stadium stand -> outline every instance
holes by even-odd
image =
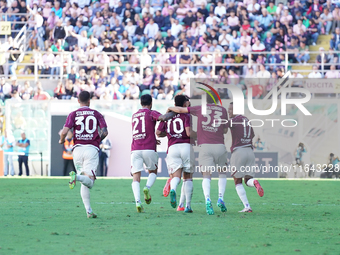
[[[14,91],[18,90],[18,97],[24,99],[70,99],[77,96],[82,90],[89,90],[95,98],[103,100],[136,99],[142,94],[151,93],[155,99],[167,99],[179,93],[187,93],[187,80],[193,77],[206,78],[217,78],[225,83],[240,77],[252,78],[268,77],[268,85],[259,90],[257,97],[262,98],[280,76],[289,70],[293,71],[294,77],[314,77],[339,78],[340,15],[338,2],[330,0],[261,1],[253,0],[236,1],[176,0],[131,0],[71,1],[2,0],[0,6],[0,20],[11,22],[11,35],[1,35],[0,54],[1,72],[8,80],[18,76],[18,85],[12,84],[9,93],[8,88],[10,81],[1,81],[4,88],[1,94],[3,100],[12,97]],[[37,85],[32,88],[27,82],[42,79],[56,80],[54,90]],[[236,79],[241,87],[246,91],[247,87],[240,79]]]

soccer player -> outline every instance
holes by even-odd
[[[64,144],[68,131],[72,129],[74,130],[74,136],[73,159],[77,172],[77,175],[74,171],[70,172],[71,181],[69,182],[69,186],[72,190],[78,180],[81,184],[81,195],[86,211],[88,218],[96,218],[97,216],[92,210],[90,203],[90,190],[93,186],[96,178],[96,170],[98,166],[99,156],[99,146],[101,141],[108,135],[107,126],[103,116],[97,111],[90,108],[90,93],[86,91],[83,91],[79,94],[78,101],[81,107],[70,113],[67,118],[63,129],[60,135],[59,143]]]
[[[250,205],[247,198],[246,192],[242,183],[242,178],[244,178],[244,181],[248,187],[255,187],[260,197],[264,196],[264,192],[259,182],[256,180],[254,178],[255,156],[253,151],[252,142],[254,136],[254,132],[252,127],[248,125],[249,121],[247,117],[240,115],[233,115],[233,103],[229,103],[228,112],[230,119],[227,124],[227,125],[231,131],[232,140],[230,165],[233,172],[232,175],[234,179],[235,186],[237,193],[241,200],[244,205],[244,209],[238,212],[252,212]]]
[[[177,114],[171,119],[166,122],[161,122],[155,134],[159,137],[168,137],[167,167],[170,175],[171,175],[170,188],[170,203],[173,208],[176,208],[177,204],[176,195],[176,189],[181,180],[182,172],[184,181],[182,185],[182,194],[185,194],[186,202],[185,213],[192,213],[191,205],[191,201],[193,189],[192,174],[193,174],[194,158],[193,149],[190,143],[190,135],[191,131],[190,124],[191,124],[190,115],[186,113],[187,114]],[[186,107],[190,106],[190,102],[188,97],[184,95],[177,95],[175,98],[175,106]],[[182,211],[181,209],[184,205],[180,205],[177,211]]]
[[[140,182],[141,172],[144,171],[143,163],[144,163],[149,173],[148,179],[143,191],[146,204],[150,204],[151,200],[150,189],[153,185],[157,177],[158,159],[158,154],[156,151],[157,142],[155,132],[155,126],[157,121],[165,121],[170,119],[176,114],[172,113],[167,113],[163,115],[156,111],[152,110],[152,98],[149,94],[141,96],[141,104],[142,108],[132,115],[132,134],[131,157],[131,173],[133,177],[132,188],[135,199],[137,212],[143,212],[143,207],[140,200]]]
[[[224,135],[228,131],[223,126],[215,123],[214,118],[228,119],[227,110],[220,105],[213,104],[211,99],[208,96],[207,115],[202,115],[202,106],[184,107],[169,107],[168,111],[172,111],[178,113],[189,113],[198,117],[197,126],[197,143],[200,148],[199,155],[199,159],[200,171],[202,172],[203,176],[202,186],[206,203],[206,211],[208,215],[213,215],[214,213],[210,197],[210,184],[212,171],[218,167],[218,166],[222,168],[227,165],[227,153],[224,142]],[[223,213],[227,211],[223,198],[226,186],[226,172],[219,171],[219,180],[218,184],[219,190],[219,195],[217,205]]]

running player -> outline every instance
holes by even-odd
[[[96,218],[97,216],[92,210],[90,203],[90,190],[93,186],[96,178],[96,170],[98,166],[99,158],[99,146],[101,141],[108,135],[107,126],[103,116],[97,111],[90,108],[90,93],[86,91],[82,91],[79,95],[78,100],[80,106],[77,110],[70,113],[67,118],[63,129],[60,135],[59,143],[64,144],[66,136],[69,130],[74,129],[74,136],[73,159],[77,174],[74,171],[70,172],[71,181],[69,182],[69,186],[72,190],[78,180],[81,184],[81,195],[86,211],[88,218]]]
[[[162,116],[159,112],[151,110],[152,106],[152,98],[149,94],[141,96],[141,104],[142,108],[132,115],[132,135],[131,158],[131,173],[133,177],[132,188],[135,199],[137,212],[141,212],[144,210],[140,200],[140,182],[141,172],[144,171],[143,163],[144,163],[149,173],[148,179],[143,191],[146,204],[150,204],[151,200],[150,189],[156,180],[158,164],[158,154],[156,151],[157,140],[155,134],[155,126],[157,121],[165,121],[170,119],[176,114],[172,113],[168,113]]]
[[[218,166],[222,168],[227,165],[227,153],[224,142],[224,135],[227,131],[227,128],[223,128],[223,126],[218,123],[216,124],[213,120],[217,118],[226,120],[228,117],[226,109],[220,105],[213,104],[212,100],[208,96],[207,115],[203,115],[202,112],[201,106],[186,107],[169,107],[168,111],[172,111],[178,113],[189,113],[198,117],[197,126],[197,143],[199,147],[199,159],[200,171],[202,172],[203,176],[202,186],[206,203],[206,211],[208,215],[213,215],[214,213],[210,197],[210,188],[211,176],[213,169],[217,169]],[[227,211],[223,198],[226,186],[226,172],[219,171],[219,180],[218,184],[219,190],[219,195],[217,205],[223,213]]]
[[[173,208],[176,208],[177,204],[176,195],[176,190],[181,178],[183,171],[183,177],[182,192],[181,196],[185,194],[186,202],[185,213],[192,213],[191,205],[191,201],[193,189],[192,174],[193,174],[194,158],[193,149],[190,143],[190,135],[191,131],[190,124],[190,114],[176,114],[174,117],[166,122],[161,122],[156,132],[158,137],[168,137],[167,163],[169,174],[171,175],[170,188],[170,203]],[[190,106],[189,98],[184,95],[179,95],[175,97],[175,106],[186,107]]]
[[[231,168],[233,171],[232,175],[234,179],[236,191],[241,200],[244,205],[244,209],[239,212],[252,212],[250,205],[247,198],[246,192],[242,183],[242,178],[244,178],[244,181],[248,187],[255,187],[260,197],[264,196],[264,192],[258,181],[254,179],[254,174],[255,160],[255,156],[253,151],[252,142],[254,136],[254,132],[252,127],[248,125],[249,121],[247,117],[240,115],[233,115],[233,103],[230,103],[228,109],[228,113],[231,119],[228,121],[227,125],[231,131],[232,140],[231,153],[232,153],[230,162]]]

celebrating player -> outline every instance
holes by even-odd
[[[244,209],[239,212],[252,212],[250,205],[247,198],[246,192],[242,183],[242,178],[244,178],[244,181],[248,187],[255,187],[260,197],[264,196],[264,192],[258,181],[253,178],[254,177],[255,157],[252,146],[252,140],[254,136],[254,132],[252,127],[248,125],[249,121],[247,117],[240,115],[233,115],[233,103],[230,103],[228,109],[228,113],[231,119],[228,121],[227,126],[231,129],[232,142],[231,151],[232,153],[230,162],[231,168],[234,172],[232,174],[234,180],[237,193],[241,200],[244,205]]]
[[[156,151],[157,140],[155,134],[155,126],[157,121],[165,121],[170,119],[176,114],[172,113],[168,113],[162,116],[159,112],[151,110],[152,106],[152,98],[149,94],[141,96],[141,104],[142,108],[132,115],[132,130],[131,163],[131,172],[133,176],[132,188],[136,203],[137,212],[143,212],[143,207],[140,200],[140,181],[141,173],[144,169],[143,164],[144,162],[149,173],[148,179],[143,191],[146,204],[150,204],[151,200],[150,189],[154,183],[157,176],[158,154]]]
[[[215,118],[228,119],[227,112],[225,108],[219,105],[214,104],[210,97],[208,97],[207,111],[207,115],[202,115],[202,106],[184,107],[169,107],[168,111],[172,111],[178,113],[189,113],[198,117],[197,126],[197,143],[199,146],[199,159],[200,171],[202,172],[203,176],[202,186],[206,202],[206,211],[208,215],[213,215],[214,213],[210,197],[210,189],[211,175],[213,170],[217,169],[218,166],[222,168],[227,165],[227,152],[224,143],[224,135],[227,131],[227,128],[223,128],[223,126],[218,123],[213,122]],[[223,198],[226,186],[226,172],[220,171],[219,174],[219,180],[218,184],[219,190],[219,197],[217,203],[223,213],[227,211]]]
[[[70,188],[73,189],[78,180],[81,184],[81,195],[87,214],[87,218],[96,218],[97,216],[92,210],[90,203],[90,193],[89,189],[93,187],[96,176],[96,170],[98,166],[99,158],[99,146],[101,141],[108,135],[107,126],[103,116],[97,111],[89,108],[90,104],[90,93],[86,91],[82,91],[79,95],[78,100],[80,106],[77,110],[70,113],[67,118],[63,129],[60,135],[59,143],[64,144],[66,136],[69,130],[73,128],[74,134],[73,160],[77,171],[77,175],[74,171],[70,172],[71,181],[69,183]],[[99,125],[100,131],[98,128]]]
[[[182,185],[182,191],[185,195],[186,201],[185,213],[192,213],[191,205],[191,201],[193,189],[192,175],[193,173],[194,158],[193,149],[190,143],[190,134],[191,130],[190,125],[190,114],[176,114],[174,117],[166,122],[161,122],[156,132],[158,137],[168,137],[168,142],[167,163],[169,174],[171,175],[170,188],[170,203],[173,208],[176,208],[177,204],[176,195],[176,189],[181,180],[182,172],[184,181]],[[186,107],[190,106],[189,98],[184,95],[179,95],[175,97],[175,106]]]

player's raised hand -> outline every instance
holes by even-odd
[[[59,144],[64,144],[65,142],[66,141],[59,140]]]

